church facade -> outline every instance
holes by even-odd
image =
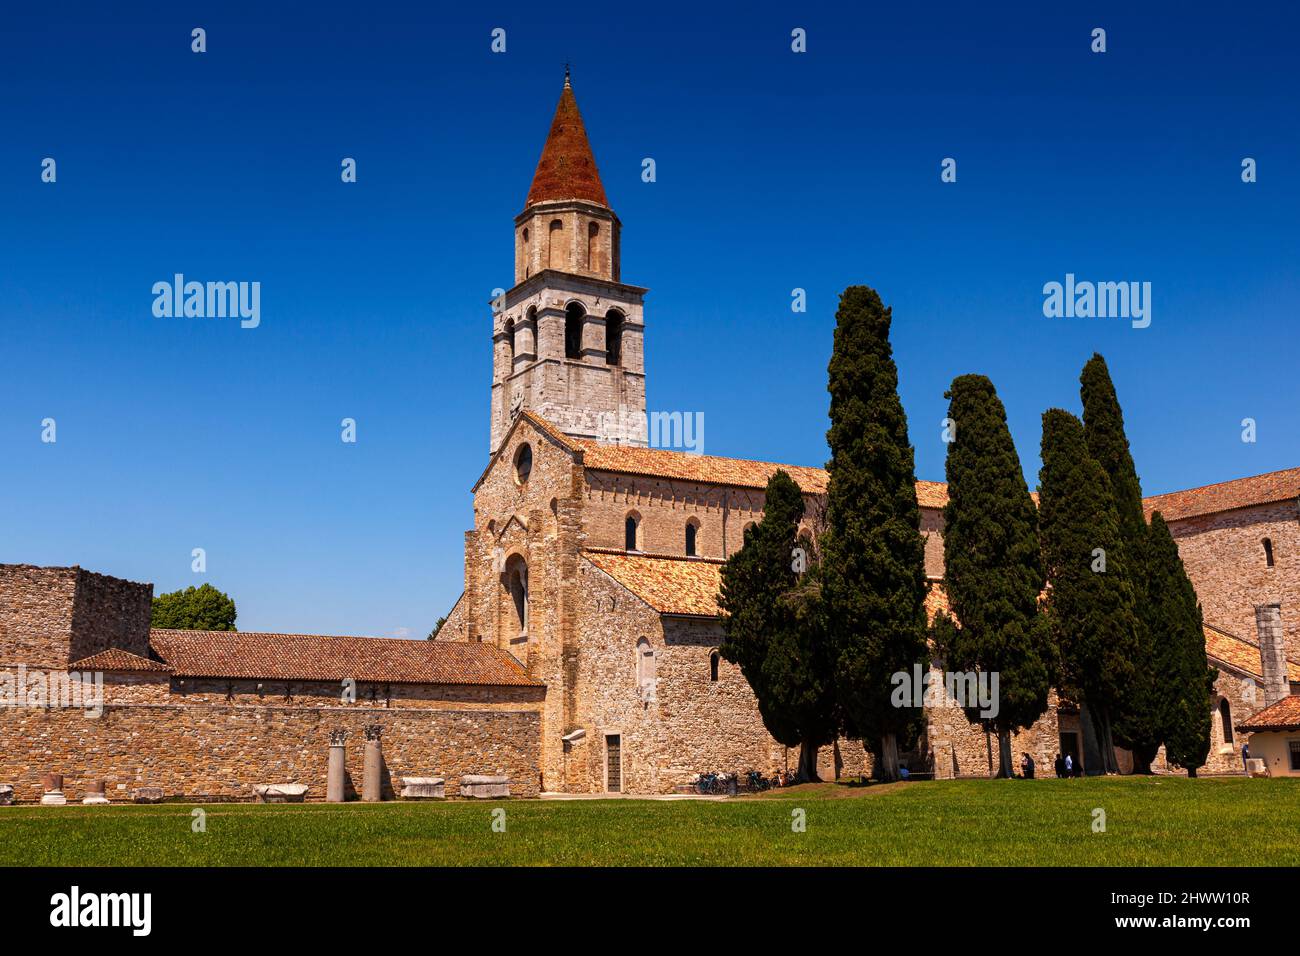
[[[346,736],[349,793],[361,777],[361,734],[383,737],[385,797],[398,794],[402,777],[444,776],[451,796],[462,774],[507,776],[512,793],[667,793],[687,789],[696,773],[793,770],[798,756],[768,735],[744,675],[718,655],[720,568],[763,512],[765,485],[778,466],[788,472],[806,496],[808,533],[818,533],[828,480],[825,470],[654,448],[646,402],[647,289],[622,281],[619,219],[607,199],[571,85],[567,79],[523,209],[513,222],[515,285],[492,303],[488,463],[473,486],[473,527],[464,535],[464,590],[433,642],[308,635],[149,630],[151,587],[73,568],[0,565],[0,686],[10,705],[0,709],[0,785],[12,785],[17,799],[40,799],[44,773],[63,774],[69,792],[103,781],[109,800],[126,800],[143,787],[185,799],[248,799],[258,783],[305,783],[311,800],[323,797],[330,739]],[[1204,607],[1209,660],[1219,671],[1208,773],[1242,772],[1240,725],[1300,687],[1300,468],[1149,498],[1169,523]],[[939,777],[987,776],[995,765],[994,742],[953,707],[928,709],[925,732],[905,759],[911,772]],[[1054,697],[1047,713],[1012,742],[1047,769],[1060,751],[1091,762],[1087,716]],[[917,481],[931,614],[943,607],[943,483]],[[32,690],[31,676],[94,675],[102,690],[97,714]],[[842,739],[819,755],[824,778],[855,776],[871,770],[862,742]]]
[[[441,641],[489,642],[516,655],[547,687],[541,750],[543,784],[556,790],[661,792],[683,787],[698,771],[787,768],[795,758],[766,734],[744,677],[716,654],[722,638],[716,601],[722,562],[742,545],[744,529],[762,515],[764,487],[778,465],[648,447],[645,371],[645,288],[620,284],[619,219],[609,206],[572,89],[567,79],[524,208],[515,221],[515,284],[493,310],[491,462],[474,487],[474,528],[465,535],[465,590],[438,636]],[[1300,474],[1298,470],[1149,499],[1169,520],[1205,604],[1209,652],[1220,673],[1209,773],[1241,767],[1234,723],[1288,692],[1300,679],[1300,636],[1293,620],[1280,624],[1280,602],[1297,594],[1295,552],[1300,546]],[[954,707],[930,711],[926,733],[910,759],[916,771],[943,776],[989,773],[993,743]],[[1048,713],[1013,742],[1045,768],[1063,750],[1085,758],[1088,726],[1076,709],[1053,700]],[[943,484],[918,481],[931,613],[944,606],[942,552]],[[861,742],[841,741],[821,755],[826,774],[856,775],[871,766]],[[823,469],[783,465],[804,491],[812,534],[824,504],[827,476]],[[1256,634],[1285,642],[1282,665],[1266,668]],[[1278,623],[1256,626],[1255,605],[1272,603]],[[1287,554],[1287,572],[1262,557],[1265,542]]]

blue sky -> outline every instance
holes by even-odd
[[[705,413],[707,453],[822,465],[826,461],[826,373],[837,294],[847,284],[871,284],[894,309],[894,343],[920,478],[943,478],[944,388],[959,373],[989,374],[1001,394],[1032,487],[1043,408],[1078,408],[1078,370],[1095,349],[1110,362],[1145,491],[1153,494],[1300,464],[1296,334],[1300,304],[1300,142],[1294,8],[1103,4],[887,7],[748,4],[724,15],[693,4],[494,4],[454,13],[423,5],[166,4],[10,11],[0,35],[0,86],[5,92],[0,181],[0,561],[81,566],[155,584],[158,592],[210,580],[237,599],[241,629],[422,636],[459,595],[473,484],[487,456],[491,289],[512,282],[512,233],[559,94],[566,59],[611,202],[623,221],[623,280],[645,286],[649,407]],[[262,325],[246,331],[234,320],[153,317],[151,286],[180,272],[193,279],[261,281]],[[1121,319],[1045,319],[1041,286],[1070,272],[1093,281],[1150,281],[1153,323],[1140,330]],[[358,183],[340,183],[342,157],[358,159]],[[192,27],[207,29],[208,53],[190,52]],[[208,574],[190,572],[192,548],[207,549]],[[339,441],[342,418],[357,419],[357,444]],[[807,29],[808,53],[790,52],[792,28]],[[1258,160],[1258,183],[1241,183],[1242,158]],[[957,183],[940,183],[942,158],[957,159]],[[1090,31],[1107,29],[1107,53],[1090,53]],[[792,288],[807,289],[808,312],[791,313]],[[57,183],[39,181],[45,156],[57,160]],[[506,53],[490,53],[492,28],[506,29]],[[1258,441],[1241,442],[1242,418],[1257,419]],[[642,158],[656,159],[657,183],[640,181]],[[40,442],[44,418],[57,420],[57,443]]]

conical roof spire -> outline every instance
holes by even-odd
[[[608,206],[603,187],[571,84],[568,65],[566,64],[565,81],[546,143],[543,148],[524,208],[549,200],[580,199]]]

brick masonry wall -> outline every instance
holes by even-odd
[[[360,790],[365,725],[382,724],[386,798],[392,798],[402,776],[446,776],[448,796],[457,795],[461,775],[486,773],[510,776],[512,796],[536,796],[539,790],[538,755],[539,723],[537,710],[404,709],[209,705],[190,703],[108,705],[100,718],[86,716],[81,710],[0,709],[0,782],[14,784],[16,800],[39,801],[43,772],[63,772],[68,800],[80,800],[90,780],[104,779],[110,800],[129,800],[132,789],[144,786],[161,787],[167,796],[194,799],[251,799],[255,783],[307,783],[309,800],[324,799],[330,730],[349,730],[346,751],[349,796]]]
[[[152,607],[152,584],[136,583],[79,569],[73,611],[73,634],[70,654],[73,661],[95,654],[112,647],[147,657],[149,653],[149,629]]]
[[[42,568],[24,565],[0,565],[0,665],[25,663],[33,667],[60,668],[71,662],[114,646],[147,657],[153,585],[134,583],[78,568]]]
[[[703,771],[744,773],[752,768],[769,774],[788,765],[786,749],[771,737],[763,725],[753,694],[738,667],[719,660],[719,680],[711,681],[710,656],[722,639],[720,625],[712,621],[661,617],[596,568],[583,561],[579,572],[580,592],[577,644],[580,656],[578,683],[578,722],[587,737],[566,749],[564,775],[567,788],[598,793],[606,789],[606,736],[620,735],[624,791],[662,793],[686,786],[694,774]],[[640,694],[637,668],[638,641],[644,638],[653,654],[654,693]],[[797,753],[788,756],[790,767],[797,761]]]
[[[1271,601],[1282,602],[1282,619],[1288,656],[1300,660],[1300,506],[1293,500],[1184,519],[1169,524],[1180,554],[1201,600],[1206,622],[1249,640],[1256,640],[1254,605]],[[1274,567],[1268,568],[1262,542],[1266,538],[1272,542]]]
[[[0,666],[24,663],[34,667],[64,667],[68,662],[78,568],[43,568],[24,565],[0,565]]]

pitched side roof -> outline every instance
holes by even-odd
[[[721,584],[721,562],[703,559],[628,553],[610,550],[589,548],[582,551],[585,558],[659,613],[676,616],[718,617],[720,613],[717,600]]]
[[[702,455],[686,452],[636,446],[604,444],[593,439],[568,438],[568,442],[583,452],[583,463],[589,469],[748,488],[763,489],[777,469],[786,471],[805,494],[825,494],[828,486],[829,474],[825,469],[752,460]],[[945,483],[917,480],[916,485],[918,500],[921,507],[941,508],[948,502]]]
[[[177,676],[316,681],[340,681],[347,679],[393,683],[452,684],[503,686],[543,686],[529,675],[515,658],[493,645],[480,643],[338,636],[241,632],[166,630],[151,630],[151,648],[171,666]]]
[[[1207,623],[1204,628],[1207,655],[1222,663],[1247,674],[1262,681],[1262,666],[1258,644],[1230,633]],[[1300,682],[1300,663],[1288,658],[1287,662],[1288,680],[1294,682]]]
[[[1300,696],[1290,695],[1265,708],[1237,724],[1236,728],[1241,731],[1252,732],[1271,730],[1290,731],[1300,729]]]
[[[547,140],[540,157],[524,208],[549,200],[579,199],[594,202],[604,206],[608,205],[585,127],[567,74]]]
[[[68,664],[68,670],[87,671],[122,671],[168,673],[173,669],[169,665],[117,648],[110,648]]]
[[[1300,499],[1300,468],[1293,468],[1145,498],[1143,503],[1147,517],[1157,510],[1169,521],[1291,499]]]

